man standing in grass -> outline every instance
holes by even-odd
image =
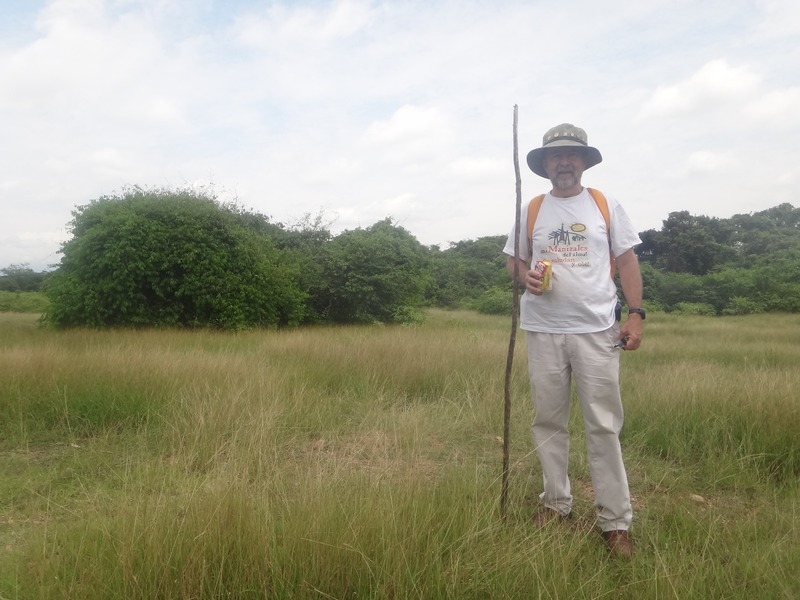
[[[629,489],[619,439],[624,417],[619,384],[620,350],[637,350],[643,335],[642,280],[634,247],[642,241],[620,204],[596,190],[581,186],[583,171],[603,161],[598,149],[588,146],[586,131],[567,123],[554,127],[544,135],[542,147],[530,151],[526,161],[533,172],[550,180],[553,189],[522,207],[520,231],[513,229],[503,250],[508,256],[507,269],[513,279],[517,262],[520,286],[525,290],[520,302],[521,328],[526,331],[528,365],[534,408],[533,439],[543,472],[544,490],[540,496],[542,505],[533,522],[538,526],[571,516],[572,496],[568,473],[570,392],[573,379],[583,412],[590,469],[595,496],[597,522],[612,553],[629,558],[634,547],[628,531],[633,517]],[[620,326],[617,292],[613,277],[617,270],[628,307],[626,321]],[[549,286],[538,267],[549,262]],[[519,256],[515,256],[515,235],[519,240]]]

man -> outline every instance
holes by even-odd
[[[617,201],[582,186],[582,173],[603,160],[598,149],[588,146],[586,131],[567,123],[554,127],[544,135],[542,147],[530,151],[526,161],[533,172],[550,180],[553,189],[542,198],[530,238],[526,226],[529,207],[523,206],[519,233],[513,228],[503,251],[508,254],[507,271],[513,279],[517,262],[519,278],[517,282],[525,291],[521,299],[520,326],[526,333],[529,372],[535,416],[532,425],[533,439],[543,473],[544,490],[540,496],[542,505],[534,520],[537,526],[571,516],[572,498],[568,474],[570,387],[574,379],[583,414],[591,476],[595,493],[596,519],[611,553],[628,558],[634,549],[628,532],[632,519],[630,495],[619,439],[624,418],[619,383],[620,352],[639,348],[643,336],[642,280],[634,247],[642,242],[627,215]],[[612,278],[614,263],[629,310],[624,324],[620,328],[616,287]],[[529,266],[543,259],[552,264],[550,290],[543,289],[543,273]],[[519,237],[519,256],[515,257],[514,236]]]

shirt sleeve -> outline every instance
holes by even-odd
[[[610,211],[611,225],[611,248],[615,256],[618,256],[642,243],[637,231],[621,204],[612,198],[608,198]]]
[[[519,257],[526,262],[530,262],[531,258],[530,240],[528,238],[525,224],[527,223],[527,213],[528,205],[524,203],[521,208],[520,227],[521,231],[519,235]],[[516,233],[516,223],[512,227],[507,239],[503,252],[512,258],[515,254],[514,241]]]

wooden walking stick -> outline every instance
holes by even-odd
[[[503,435],[503,460],[500,505],[501,518],[505,520],[508,496],[509,459],[510,437],[511,387],[511,378],[519,311],[519,238],[521,214],[521,181],[518,152],[517,126],[518,118],[518,107],[514,104],[513,117],[513,156],[516,181],[516,200],[515,223],[514,255],[513,302],[511,326],[505,376]]]

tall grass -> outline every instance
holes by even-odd
[[[796,480],[800,474],[800,445],[796,439],[800,428],[800,343],[800,319],[794,316],[763,315],[746,319],[692,319],[663,317],[647,331],[653,339],[642,351],[629,357],[626,396],[632,408],[643,408],[629,416],[627,433],[659,456],[692,465],[705,480],[713,478],[739,482],[750,477],[774,479],[779,482]]]
[[[623,440],[634,499],[636,554],[627,564],[608,557],[594,526],[594,508],[578,410],[573,411],[572,468],[578,518],[572,524],[535,531],[529,524],[541,480],[529,437],[530,407],[521,340],[513,381],[511,502],[507,520],[498,516],[504,367],[508,335],[507,319],[435,310],[423,327],[327,327],[289,331],[235,333],[147,331],[50,331],[36,328],[35,316],[0,315],[0,599],[104,598],[791,598],[800,596],[798,510],[800,463],[800,404],[797,399],[800,319],[791,315],[719,319],[654,315],[648,321],[646,345],[622,360],[627,422]]]

